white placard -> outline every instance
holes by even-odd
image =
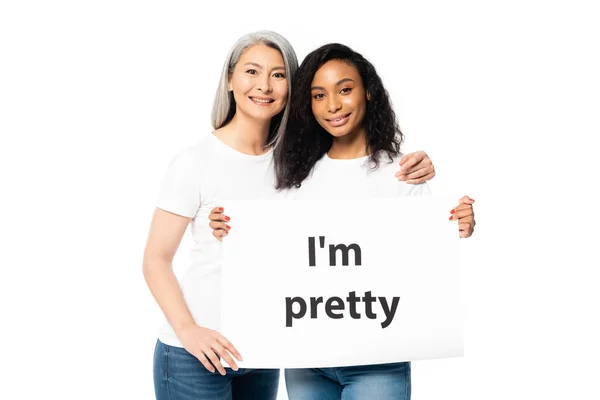
[[[359,201],[237,201],[224,204],[227,215],[231,217],[231,232],[223,241],[223,270],[222,333],[233,342],[244,358],[240,366],[254,368],[311,367],[359,365],[437,358],[458,357],[463,355],[461,278],[457,247],[458,233],[457,223],[447,220],[457,201],[438,197],[403,197],[405,198]]]

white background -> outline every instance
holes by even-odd
[[[238,37],[256,29],[272,29],[289,38],[301,59],[317,46],[337,40],[353,47],[375,63],[391,95],[404,133],[408,136],[407,149],[426,149],[433,159],[438,173],[431,185],[434,192],[458,196],[467,193],[476,200],[477,232],[463,243],[466,309],[465,358],[413,363],[413,399],[598,399],[598,342],[598,215],[592,193],[597,185],[596,141],[600,105],[599,16],[591,1],[414,2],[238,1],[209,6],[200,2],[114,1],[35,2],[14,0],[0,4],[0,244],[1,370],[0,399],[60,398],[67,399],[152,399],[152,353],[162,316],[143,280],[141,269],[142,252],[160,181],[173,155],[210,131],[209,114],[224,56]],[[179,277],[189,262],[187,239],[174,262]],[[395,234],[375,212],[382,234]]]

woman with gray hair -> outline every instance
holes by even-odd
[[[181,400],[206,398],[217,399],[277,399],[279,369],[238,369],[235,360],[242,360],[242,356],[231,342],[220,333],[221,243],[214,238],[208,219],[211,210],[226,200],[272,199],[280,195],[275,189],[273,153],[279,139],[285,132],[289,111],[287,106],[291,95],[291,82],[298,66],[295,52],[287,40],[274,32],[262,31],[242,36],[232,48],[225,62],[213,107],[212,120],[215,131],[174,158],[164,178],[150,228],[144,255],[143,270],[147,284],[167,319],[160,331],[154,354],[154,385],[157,399]],[[192,263],[180,284],[173,273],[172,260],[189,224],[193,236]],[[433,168],[428,157],[423,153],[410,156],[417,176],[408,175],[400,179],[427,179],[433,177]],[[224,368],[219,359],[224,359],[231,368]]]

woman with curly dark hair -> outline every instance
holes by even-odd
[[[326,154],[338,152],[342,148],[353,147],[357,151],[354,155],[367,156],[373,167],[379,166],[382,155],[390,161],[400,155],[400,146],[404,138],[398,124],[387,92],[374,66],[360,54],[341,44],[328,44],[314,51],[307,56],[298,70],[293,86],[290,107],[290,119],[286,131],[280,139],[280,145],[275,151],[278,188],[286,188],[299,187],[317,162]],[[354,79],[347,77],[339,82],[335,82],[336,96],[327,95],[324,87],[312,83],[322,75],[331,74],[330,69],[340,69],[354,75]],[[328,70],[321,69],[327,63]]]
[[[299,68],[293,85],[288,126],[275,151],[277,188],[290,189],[295,199],[352,198],[392,197],[430,194],[426,183],[414,185],[389,179],[394,172],[396,163],[401,155],[400,146],[404,138],[396,120],[389,96],[373,65],[360,54],[341,44],[328,44],[310,53]],[[328,368],[286,369],[285,380],[290,400],[311,399],[357,399],[374,398],[385,400],[411,398],[410,362]],[[459,220],[460,237],[470,237],[474,225],[472,200],[465,196],[460,201],[459,206],[450,211],[452,220]]]

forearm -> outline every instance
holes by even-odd
[[[180,330],[191,324],[195,324],[193,317],[185,301],[177,279],[172,269],[171,262],[163,260],[151,260],[144,262],[143,270],[145,279],[152,294],[172,328],[179,337]]]

